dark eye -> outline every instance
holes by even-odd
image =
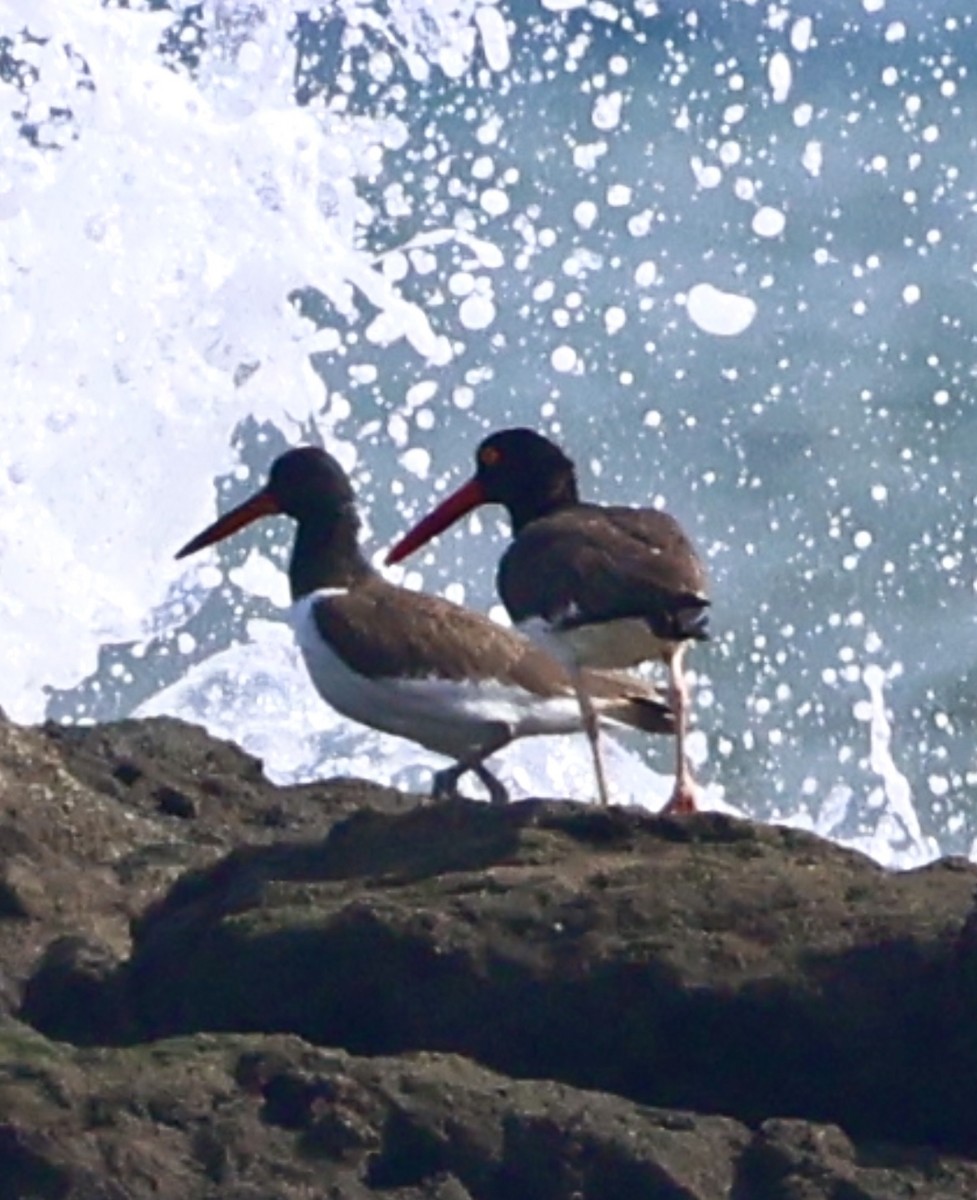
[[[487,467],[494,467],[502,460],[502,452],[492,445],[484,448],[480,451],[479,460],[481,465]]]

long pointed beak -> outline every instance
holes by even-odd
[[[226,538],[261,517],[281,512],[279,504],[266,489],[262,489],[247,500],[219,518],[180,549],[175,556],[178,560]]]
[[[387,555],[385,561],[388,566],[401,561],[475,508],[488,502],[483,486],[477,478],[473,478],[448,497],[394,545]]]

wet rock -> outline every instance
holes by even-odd
[[[883,1200],[894,1200],[898,1197],[916,1197],[920,1200],[952,1200],[969,1194],[977,1195],[977,1163],[939,1156],[927,1149],[899,1147],[880,1143],[855,1146],[839,1128],[798,1120],[776,1119],[763,1123],[742,1158],[735,1195],[743,1200]]]
[[[27,1029],[0,1029],[0,1195],[15,1197],[76,1197],[80,1200],[224,1200],[305,1200],[309,1196],[430,1200],[799,1200],[893,1200],[897,1196],[958,1200],[974,1195],[977,1167],[966,1160],[880,1145],[856,1147],[837,1129],[795,1120],[770,1121],[755,1132],[728,1118],[668,1112],[549,1081],[508,1079],[457,1056],[431,1054],[366,1059],[309,1045],[293,1037],[207,1035],[122,1049],[84,1050],[48,1042]]]
[[[199,811],[197,803],[184,792],[170,787],[164,787],[157,790],[156,795],[157,805],[161,813],[183,819],[191,819],[197,816]]]
[[[37,918],[46,915],[48,905],[45,884],[38,867],[27,855],[10,855],[0,862],[0,918]]]
[[[658,1105],[724,1113],[751,1123],[793,1114],[841,1124],[855,1135],[977,1149],[977,1108],[972,1103],[977,1051],[967,1015],[973,1006],[956,948],[970,907],[977,871],[940,863],[905,875],[886,872],[864,857],[798,831],[761,827],[712,813],[676,822],[620,809],[603,811],[568,803],[527,802],[502,809],[471,803],[421,807],[404,814],[361,813],[335,826],[323,842],[245,849],[183,879],[138,922],[130,971],[135,1009],[147,1035],[159,1036],[205,1029],[286,1031],[359,1053],[383,1054],[422,1049],[456,1051],[516,1077],[548,1077]]]
[[[899,876],[812,836],[711,815],[679,820],[568,803],[434,804],[353,779],[277,789],[248,755],[178,721],[156,720],[82,729],[21,729],[0,718],[0,1198],[77,1200],[307,1200],[307,1196],[397,1200],[957,1200],[977,1196],[977,916],[974,867],[957,859]]]
[[[90,938],[75,936],[63,936],[50,943],[26,984],[19,1016],[47,1036],[81,1045],[129,1041],[133,1033],[127,1008],[128,995],[117,957],[109,947]]]
[[[12,1179],[22,1180],[19,1195],[150,1197],[175,1200],[246,1195],[287,1198],[314,1195],[549,1200],[638,1200],[657,1196],[701,1200],[724,1200],[729,1196],[737,1158],[750,1141],[749,1131],[727,1119],[703,1116],[676,1123],[667,1114],[545,1081],[509,1081],[463,1059],[430,1054],[391,1059],[362,1059],[305,1045],[295,1038],[198,1037],[123,1050],[83,1051],[24,1038],[15,1051],[0,1037],[0,1144],[5,1131],[17,1172],[6,1165],[0,1149],[0,1189]],[[125,1192],[95,1192],[95,1179],[125,1181]],[[21,1067],[29,1046],[35,1057],[29,1072]]]
[[[335,821],[364,805],[403,810],[414,801],[390,789],[364,783],[277,788],[264,777],[257,759],[189,724],[164,718],[91,727],[20,727],[0,717],[0,961],[6,986],[0,989],[0,1011],[15,1011],[23,981],[49,942],[60,936],[92,936],[121,956],[129,952],[129,922],[189,868],[213,862],[239,844],[268,842],[283,835],[321,837]]]

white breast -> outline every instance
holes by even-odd
[[[393,677],[370,679],[349,668],[322,637],[316,625],[312,609],[317,600],[340,593],[338,589],[324,589],[300,599],[292,606],[292,626],[313,684],[324,700],[340,713],[367,726],[404,737],[456,760],[468,756],[497,739],[501,724],[512,738],[574,732],[582,727],[577,700],[572,694],[544,699],[520,688],[493,680],[467,682],[432,676],[404,679]]]
[[[566,629],[556,627],[542,617],[531,617],[518,625],[519,631],[568,668],[579,667],[590,667],[614,670],[630,668],[646,661],[660,659],[673,644],[657,638],[644,620],[631,618],[581,625]]]

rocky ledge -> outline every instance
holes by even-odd
[[[189,725],[162,719],[83,729],[0,724],[0,1194],[11,1200],[303,1200],[313,1197],[401,1200],[965,1200],[977,1196],[977,870],[957,859],[899,875],[810,835],[709,814],[682,819],[540,799],[498,808],[467,802],[435,805],[357,780],[275,788],[253,758]]]

